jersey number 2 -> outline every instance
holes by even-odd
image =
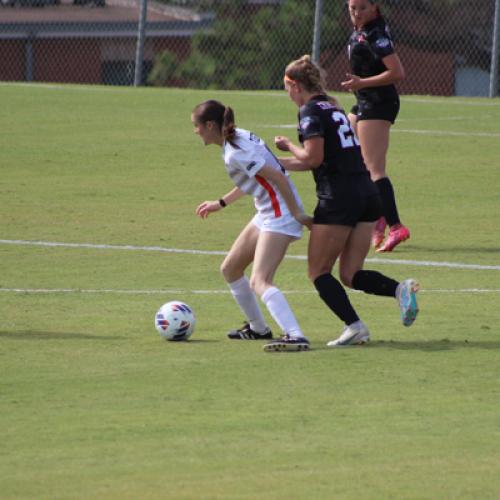
[[[342,113],[337,111],[332,113],[332,117],[333,121],[339,126],[337,132],[341,142],[341,146],[343,149],[350,148],[355,146],[359,146],[359,142],[351,126],[349,121],[346,116]]]

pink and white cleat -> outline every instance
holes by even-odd
[[[390,227],[389,235],[386,240],[381,247],[380,247],[375,251],[380,252],[390,252],[400,243],[410,238],[410,230],[401,224]]]
[[[372,235],[372,247],[376,248],[380,247],[384,239],[385,235],[385,230],[387,225],[386,221],[384,217],[380,217],[377,221],[374,227]]]

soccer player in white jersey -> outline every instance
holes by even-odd
[[[311,227],[312,218],[306,215],[296,189],[280,163],[261,139],[247,130],[236,128],[232,109],[215,100],[210,100],[195,106],[191,117],[195,132],[206,145],[214,144],[222,147],[223,157],[227,173],[236,186],[218,200],[202,202],[196,209],[196,214],[203,218],[232,204],[245,195],[253,196],[257,212],[236,239],[221,266],[221,271],[235,299],[246,318],[244,327],[228,332],[229,339],[262,340],[272,339],[272,335],[257,301],[256,294],[260,297],[275,321],[290,340],[283,350],[307,350],[310,342],[304,335],[283,293],[273,283],[273,277],[290,244],[301,237],[303,226]],[[245,275],[245,270],[253,262],[250,280]]]

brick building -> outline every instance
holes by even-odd
[[[46,4],[42,6],[17,6],[0,8],[0,81],[37,81],[127,85],[133,83],[139,16],[138,7],[134,1],[124,0],[107,0],[105,5],[97,3],[58,3]],[[201,16],[188,9],[173,8],[149,1],[147,16],[147,37],[144,49],[144,70],[148,71],[156,54],[167,49],[184,58],[190,50],[190,41],[193,34],[210,26],[213,20],[212,16]]]

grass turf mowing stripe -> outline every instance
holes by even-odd
[[[174,294],[198,294],[202,295],[221,294],[230,294],[230,290],[197,290],[175,289],[138,290],[114,289],[90,289],[68,288],[56,288],[52,289],[46,288],[0,288],[0,292],[7,293],[46,294],[62,294],[69,293],[96,294],[126,294],[135,295]],[[500,289],[462,288],[464,289],[421,289],[418,293],[500,293]],[[316,294],[316,290],[281,290],[285,294]],[[356,290],[348,290],[352,293],[363,293],[362,291]]]

